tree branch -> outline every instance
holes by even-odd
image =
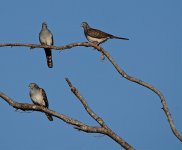
[[[17,43],[10,43],[0,44],[0,47],[9,47],[7,46],[14,47],[30,47],[30,49],[39,48],[48,48],[56,50],[63,50],[72,48],[78,46],[93,47],[94,44],[86,42],[75,42],[77,43],[72,43],[62,46],[53,46],[45,45],[33,44]]]
[[[98,115],[94,113],[88,105],[85,99],[84,100],[84,96],[83,98],[78,91],[72,84],[69,80],[70,79],[66,78],[65,79],[67,82],[72,92],[78,99],[79,101],[80,99],[80,101],[89,115],[95,120],[97,121],[95,122],[98,122],[102,127],[106,127],[106,126],[103,120],[101,119],[103,118],[98,117]]]
[[[88,114],[95,120],[99,123],[101,127],[95,127],[87,125],[79,121],[62,114],[59,113],[55,111],[48,109],[44,107],[33,104],[23,103],[19,103],[14,101],[6,95],[4,93],[0,92],[0,97],[5,100],[8,104],[16,109],[20,109],[24,111],[29,111],[29,110],[41,112],[46,113],[58,118],[67,123],[73,126],[74,126],[74,128],[80,131],[86,132],[89,133],[98,133],[106,135],[115,141],[126,150],[134,150],[134,148],[125,141],[115,133],[107,126],[105,124],[102,118],[98,117],[91,109],[88,105],[86,101],[80,94],[78,91],[72,84],[67,77],[66,80],[71,90],[75,95],[81,102]]]
[[[63,46],[49,46],[45,45],[31,44],[13,43],[10,43],[0,44],[0,47],[11,46],[11,47],[15,46],[30,47],[31,49],[34,48],[50,48],[56,50],[64,50],[79,46],[90,47],[92,47],[96,49],[100,52],[105,56],[108,58],[108,59],[112,64],[121,76],[122,76],[126,79],[132,82],[134,82],[149,89],[154,92],[158,95],[161,101],[163,108],[165,114],[167,118],[170,125],[172,131],[177,138],[181,141],[182,141],[182,137],[178,131],[177,130],[174,123],[170,112],[167,106],[166,100],[165,99],[162,93],[157,89],[153,86],[141,80],[134,77],[130,76],[121,68],[119,66],[107,51],[106,52],[103,48],[92,43],[86,42],[79,42],[75,43],[71,43]]]
[[[170,125],[172,131],[177,138],[182,142],[182,137],[178,131],[177,130],[174,123],[170,112],[167,106],[166,100],[165,99],[163,95],[158,89],[151,85],[141,80],[134,77],[130,76],[120,68],[108,52],[106,51],[101,47],[99,47],[100,51],[104,54],[113,65],[120,75],[121,75],[126,79],[130,81],[134,82],[145,87],[149,89],[158,95],[161,101],[163,108],[164,111]]]
[[[0,92],[0,97],[6,101],[9,105],[16,109],[19,109],[23,111],[36,111],[49,114],[59,119],[60,119],[66,123],[70,124],[71,125],[75,128],[79,128],[82,131],[92,133],[103,133],[102,129],[99,127],[93,127],[85,124],[79,121],[62,114],[61,114],[57,112],[46,108],[38,105],[25,103],[20,103],[16,102],[6,95],[4,93]]]
[[[76,88],[75,88],[69,80],[68,78],[64,79],[66,80],[72,92],[80,101],[89,115],[97,122],[98,122],[103,130],[105,135],[109,136],[111,138],[123,147],[123,148],[128,149],[134,149],[131,146],[115,133],[104,123],[103,119],[93,112],[89,106],[86,101]]]
[[[85,128],[89,126],[77,120],[71,118],[65,115],[61,114],[57,112],[46,108],[38,105],[25,103],[20,103],[16,102],[6,95],[4,93],[0,92],[0,97],[6,101],[9,105],[16,109],[19,109],[23,111],[35,111],[47,113],[58,118],[67,123],[71,125],[80,127],[84,126]]]

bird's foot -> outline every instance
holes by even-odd
[[[92,43],[98,46],[99,46],[100,43],[96,41],[93,41]]]
[[[96,45],[97,46],[99,46],[99,43],[96,41],[94,41],[92,42],[89,43]],[[93,50],[95,50],[97,49],[93,47]]]
[[[36,47],[31,46],[30,49],[31,50],[35,48]]]

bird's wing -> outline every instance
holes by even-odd
[[[53,34],[51,32],[52,36],[51,39],[52,37],[52,45],[54,45],[54,43]]]
[[[92,28],[91,28],[87,30],[87,35],[92,37],[95,38],[101,39],[102,38],[107,38],[111,36],[111,35],[100,30]]]
[[[29,92],[30,97],[33,103],[35,102],[32,100],[32,94],[33,93]]]
[[[48,33],[51,38],[52,42],[51,45],[54,45],[53,35],[52,32],[48,29],[47,28]]]
[[[42,93],[43,99],[45,103],[45,107],[49,108],[47,107],[49,107],[48,100],[46,95],[46,91],[45,93],[44,89],[40,88],[40,92]]]
[[[39,41],[41,44],[41,39],[42,29],[39,33]]]

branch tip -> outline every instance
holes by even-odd
[[[65,79],[69,86],[71,87],[72,85],[69,79],[66,77]]]

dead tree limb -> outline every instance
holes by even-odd
[[[153,86],[149,84],[148,83],[136,78],[129,75],[119,66],[107,51],[106,51],[101,47],[91,43],[85,42],[75,42],[77,43],[72,43],[62,46],[50,46],[34,44],[30,44],[16,43],[10,43],[0,44],[0,47],[5,47],[9,46],[13,47],[15,46],[30,47],[31,49],[34,48],[50,48],[56,50],[60,50],[60,51],[68,49],[79,46],[90,47],[92,47],[96,49],[100,52],[105,56],[108,58],[108,59],[112,64],[121,76],[128,80],[132,82],[134,82],[149,89],[154,92],[158,95],[161,101],[162,105],[162,109],[163,109],[166,116],[168,120],[168,122],[172,131],[177,138],[182,142],[182,137],[178,131],[177,130],[174,123],[170,112],[167,106],[166,100],[165,99],[163,95],[158,89]]]
[[[75,96],[79,99],[81,103],[84,107],[87,113],[97,122],[98,122],[99,126],[89,126],[82,122],[67,116],[41,106],[35,105],[36,104],[20,103],[16,102],[3,93],[1,91],[0,93],[0,97],[6,101],[9,105],[16,109],[19,109],[24,111],[28,111],[33,110],[31,111],[36,111],[49,114],[71,125],[76,129],[87,133],[99,133],[105,135],[106,135],[112,139],[125,149],[128,150],[134,150],[134,148],[125,141],[110,129],[104,122],[102,118],[95,114],[89,106],[86,101],[83,97],[78,91],[72,84],[67,77],[66,80],[71,90]]]

